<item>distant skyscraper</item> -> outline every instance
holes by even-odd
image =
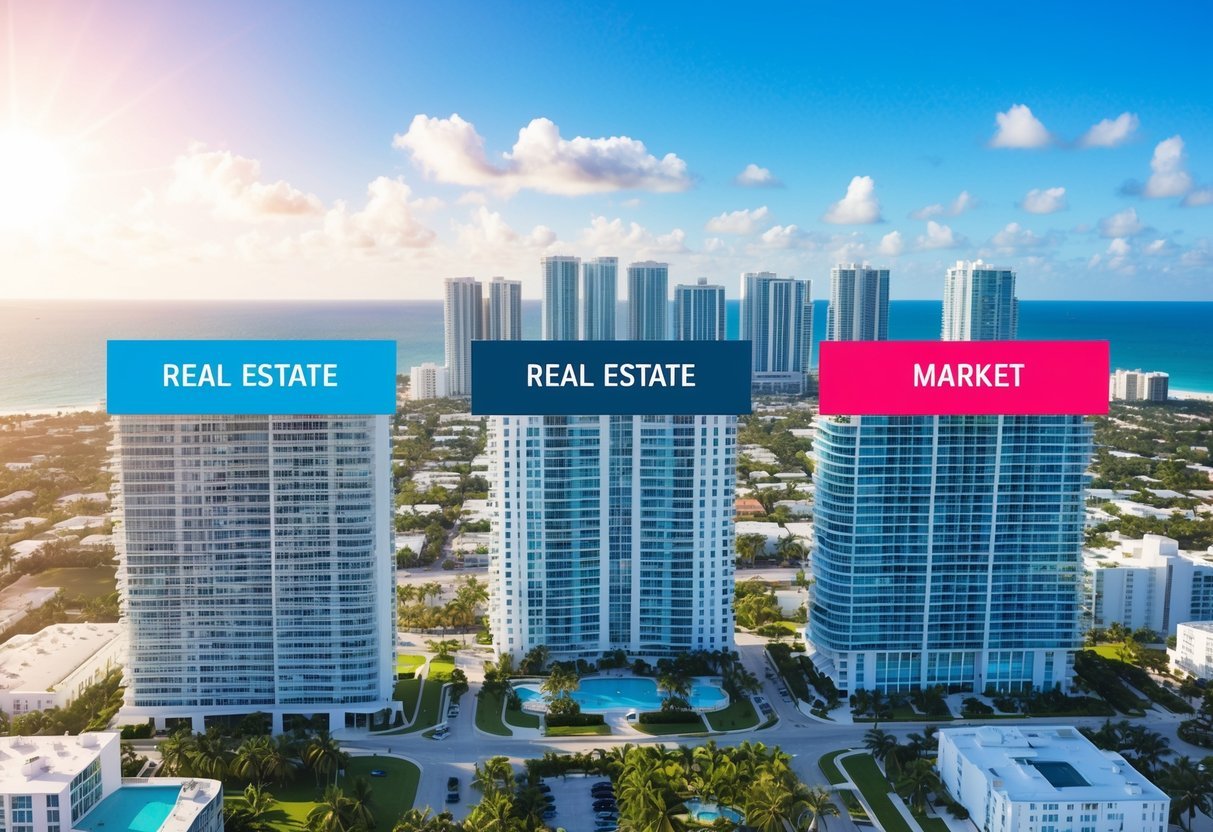
[[[1169,376],[1166,372],[1118,369],[1111,375],[1110,392],[1110,400],[1123,401],[1167,401],[1169,396]]]
[[[723,286],[708,284],[707,278],[699,278],[695,285],[682,284],[675,287],[675,340],[725,340],[725,294]]]
[[[889,269],[879,269],[853,264],[833,267],[831,277],[831,291],[827,322],[827,341],[861,341],[888,340]]]
[[[545,645],[553,659],[594,658],[618,647],[634,654],[666,656],[733,648],[733,489],[736,472],[736,416],[595,416],[495,417],[490,422],[491,493],[500,513],[490,560],[490,623],[495,650],[518,657],[537,645]]]
[[[444,314],[444,332],[445,362],[448,369],[448,396],[466,396],[471,394],[471,341],[483,338],[483,320],[482,285],[472,277],[446,278],[445,285]]]
[[[629,329],[628,336],[631,340],[666,340],[668,336],[668,264],[649,261],[631,263],[627,268]]]
[[[485,312],[483,330],[483,337],[487,340],[520,340],[522,336],[521,309],[521,281],[512,281],[499,277],[493,277],[488,285],[489,295],[485,302]]]
[[[780,277],[770,272],[742,274],[740,339],[752,341],[753,384],[756,390],[779,392],[803,392],[805,377],[811,366],[812,318],[811,281]]]
[[[248,415],[202,415],[194,416],[116,416],[114,430],[120,513],[114,530],[123,618],[129,639],[124,716],[132,721],[153,718],[162,729],[167,718],[189,718],[198,732],[206,716],[267,712],[280,733],[283,714],[325,714],[333,730],[399,705],[393,703],[395,632],[394,561],[392,550],[392,481],[388,416]]]
[[[568,256],[550,256],[542,259],[543,279],[542,310],[542,339],[547,340],[578,340],[578,318],[580,313],[578,300],[579,258]]]
[[[448,396],[448,369],[444,366],[438,366],[430,362],[426,362],[420,365],[411,367],[410,372],[409,397],[412,400],[421,400],[437,398],[443,398]]]
[[[843,690],[903,691],[937,685],[977,691],[1069,688],[1075,651],[1080,645],[1079,625],[1086,474],[1092,447],[1092,427],[1079,416],[819,416],[815,441],[815,541],[809,633],[815,663]],[[997,270],[1009,276],[988,298],[1005,311],[1014,309],[1014,273]],[[989,324],[977,328],[992,338],[999,327]],[[949,270],[949,289],[954,289],[953,273],[970,269]]]
[[[974,340],[1011,340],[1017,338],[1017,320],[1018,308],[1015,293],[1015,275],[1013,271],[988,265],[978,261],[959,261],[946,272],[941,339],[945,341]]]
[[[580,289],[581,310],[580,333],[582,340],[616,340],[617,280],[618,257],[598,257],[582,263],[582,281]]]

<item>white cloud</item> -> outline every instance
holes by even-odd
[[[874,180],[869,176],[854,176],[848,186],[846,194],[839,202],[833,203],[822,218],[824,222],[835,224],[869,224],[881,221],[880,205],[875,193]]]
[[[521,235],[508,225],[500,213],[481,206],[472,215],[471,224],[457,226],[459,250],[483,258],[500,253],[504,257],[510,253],[509,249],[514,247],[532,250],[543,249],[556,242],[557,234],[546,226],[538,225],[526,236]]]
[[[957,216],[976,206],[976,201],[967,191],[963,191],[947,206],[940,203],[925,206],[911,213],[910,218],[917,220],[925,220],[938,216]]]
[[[731,234],[746,235],[751,234],[757,229],[757,224],[768,216],[769,210],[765,205],[755,209],[745,209],[723,213],[708,220],[705,226],[707,231],[716,234]]]
[[[1145,186],[1143,193],[1146,197],[1155,198],[1181,196],[1186,193],[1192,186],[1191,178],[1186,169],[1186,155],[1184,149],[1184,142],[1181,136],[1177,135],[1160,142],[1155,148],[1151,162],[1152,173]]]
[[[1088,148],[1095,147],[1114,147],[1127,141],[1137,129],[1139,125],[1139,119],[1136,114],[1124,112],[1115,119],[1104,119],[1091,127],[1079,140],[1079,146]]]
[[[639,258],[643,258],[681,254],[689,251],[685,243],[686,233],[678,227],[664,234],[656,235],[636,222],[625,223],[621,218],[609,219],[604,216],[593,216],[590,225],[579,234],[579,245],[592,250],[595,254],[608,255],[618,255],[626,253]]]
[[[1124,266],[1131,250],[1128,241],[1122,238],[1115,238],[1110,243],[1106,253],[1109,259],[1106,261],[1109,268],[1118,269]]]
[[[1029,213],[1040,214],[1048,214],[1064,210],[1068,207],[1066,197],[1066,190],[1063,186],[1044,189],[1032,189],[1026,194],[1021,203],[1021,208]]]
[[[1182,202],[1184,206],[1192,207],[1203,206],[1213,204],[1213,187],[1205,187],[1207,188],[1194,189],[1187,194]]]
[[[761,235],[761,241],[763,246],[771,248],[789,248],[797,246],[803,238],[803,234],[795,224],[788,225],[777,225],[770,228]]]
[[[430,177],[439,182],[476,187],[491,187],[510,194],[523,188],[558,195],[577,195],[631,189],[666,192],[687,190],[692,184],[685,162],[672,152],[659,159],[648,152],[643,142],[625,136],[563,139],[556,124],[545,118],[536,118],[521,130],[511,151],[501,155],[501,163],[493,164],[486,155],[484,140],[476,131],[474,125],[455,114],[446,119],[419,114],[413,119],[406,133],[395,135],[392,146],[410,152],[415,163]]]
[[[728,247],[723,239],[716,237],[710,237],[705,240],[704,245],[704,251],[707,253],[717,253],[723,251]]]
[[[1046,240],[1038,236],[1033,232],[1016,222],[1011,222],[991,238],[990,243],[1004,253],[1010,253],[1021,249],[1038,247],[1045,244]]]
[[[964,239],[956,235],[949,226],[940,224],[934,221],[928,221],[925,235],[917,237],[917,248],[927,250],[953,248],[963,245]]]
[[[899,231],[892,231],[882,237],[878,249],[881,254],[892,257],[900,255],[905,250],[905,244],[902,236]]]
[[[1122,238],[1132,236],[1144,230],[1144,226],[1139,219],[1135,209],[1131,207],[1100,220],[1098,225],[1100,235],[1106,238]]]
[[[1156,239],[1144,246],[1143,251],[1146,254],[1155,256],[1167,253],[1172,247],[1169,241],[1165,239]]]
[[[186,154],[178,157],[173,164],[173,177],[168,189],[168,196],[175,202],[206,205],[218,218],[253,222],[268,219],[316,215],[324,211],[319,197],[299,190],[281,180],[270,183],[261,183],[261,164],[256,160],[238,156],[223,150],[207,151],[203,145],[193,145]]]
[[[1046,146],[1051,143],[1052,138],[1046,128],[1032,113],[1028,106],[1021,104],[1015,104],[1006,113],[996,113],[997,131],[990,141],[990,146],[996,148],[1037,148]]]
[[[775,177],[769,169],[750,163],[734,179],[735,184],[745,187],[779,187],[783,184]]]
[[[358,211],[351,211],[343,201],[339,201],[325,215],[322,229],[304,234],[301,241],[305,246],[338,248],[347,251],[369,253],[383,253],[403,249],[415,249],[429,247],[435,240],[434,232],[417,221],[413,213],[424,205],[423,200],[410,201],[411,190],[402,179],[392,179],[380,176],[370,183],[367,189],[368,198],[365,207]]]

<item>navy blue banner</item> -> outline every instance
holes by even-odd
[[[472,345],[472,414],[481,415],[735,415],[751,412],[751,344],[747,341],[475,341]]]

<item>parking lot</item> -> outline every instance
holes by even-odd
[[[582,776],[578,773],[564,778],[547,778],[543,782],[550,786],[555,799],[556,817],[546,823],[553,828],[561,827],[570,832],[595,832],[595,813],[592,808],[593,801],[590,789],[595,782],[607,779],[601,775]]]

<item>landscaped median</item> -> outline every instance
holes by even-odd
[[[880,769],[871,754],[864,753],[844,757],[837,763],[858,789],[876,817],[877,822],[885,832],[919,832],[909,823],[890,797],[893,788]],[[912,815],[919,826],[925,832],[947,832],[948,827],[945,821],[916,812]]]
[[[475,720],[477,728],[486,733],[502,736],[513,736],[511,727],[519,728],[540,729],[540,720],[537,715],[523,710],[506,708],[501,694],[497,689],[482,688],[477,698]]]

